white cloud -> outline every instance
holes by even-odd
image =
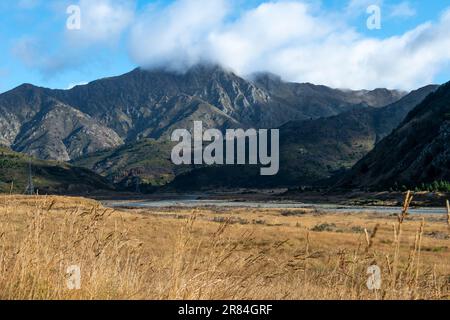
[[[405,1],[393,6],[392,6],[390,15],[391,17],[395,17],[406,18],[415,16],[417,12],[416,11],[411,5],[409,2]]]
[[[243,75],[259,71],[268,71],[279,74],[288,81],[309,82],[343,88],[369,88],[382,87],[410,89],[430,83],[442,67],[450,61],[450,35],[448,31],[450,27],[450,11],[446,13],[435,23],[426,23],[398,36],[384,39],[371,38],[358,33],[352,28],[329,18],[331,14],[314,10],[304,1],[286,1],[268,2],[245,12],[237,18],[231,18],[223,0],[182,0],[162,9],[154,7],[145,15],[139,18],[132,30],[131,45],[131,55],[139,65],[151,67],[168,66],[181,69],[202,61],[218,62]],[[365,6],[366,0],[353,0],[349,7]]]
[[[141,66],[152,67],[165,66],[172,69],[185,68],[206,60],[215,59],[208,50],[212,49],[208,43],[208,37],[215,32],[216,28],[220,28],[228,12],[227,0],[196,1],[192,0],[180,0],[162,9],[156,6],[149,6],[145,13],[139,17],[132,30],[131,37],[131,55]]]
[[[158,2],[149,6],[140,15],[136,15],[136,4],[134,0],[80,0],[82,27],[79,31],[66,30],[61,44],[57,40],[28,37],[20,39],[15,44],[14,53],[29,67],[41,70],[47,76],[72,68],[77,68],[84,63],[98,57],[96,49],[115,44],[125,35],[129,36],[130,57],[137,64],[148,68],[163,67],[181,71],[200,62],[218,63],[243,75],[261,71],[267,71],[281,75],[286,81],[307,82],[343,88],[369,88],[382,87],[411,89],[431,83],[441,69],[450,64],[450,11],[446,12],[437,21],[426,23],[397,36],[381,39],[361,34],[348,24],[354,22],[355,15],[365,15],[367,6],[375,3],[383,6],[383,0],[352,0],[339,12],[329,12],[315,2],[307,0],[290,0],[268,1],[256,7],[238,10],[232,4],[239,0],[178,0],[170,3]],[[406,1],[395,7],[386,5],[386,10],[392,16],[407,16],[413,14],[414,9]],[[53,42],[59,45],[47,45]]]
[[[68,90],[72,89],[77,86],[81,86],[86,85],[89,83],[85,81],[82,82],[74,83],[70,83],[67,87],[66,89]]]
[[[81,0],[79,4],[81,11],[81,30],[67,30],[66,33],[68,40],[72,46],[86,46],[92,44],[106,43],[111,44],[118,40],[125,30],[133,21],[135,9],[135,4],[133,0]]]

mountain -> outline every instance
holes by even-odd
[[[110,151],[102,152],[79,159],[73,164],[88,168],[107,177],[120,185],[127,185],[132,177],[139,176],[143,183],[149,183],[153,185],[163,185],[170,182],[170,187],[177,189],[210,189],[214,188],[294,186],[301,184],[313,184],[330,177],[337,171],[350,168],[370,151],[380,139],[387,135],[404,119],[408,112],[421,102],[426,96],[436,90],[439,86],[427,86],[411,93],[394,103],[383,108],[362,108],[342,113],[336,116],[305,121],[292,121],[280,128],[280,173],[274,177],[260,177],[258,167],[238,166],[204,167],[174,166],[170,160],[171,144],[163,141],[147,140],[128,144]]]
[[[161,186],[171,181],[178,175],[189,170],[189,167],[175,166],[171,160],[171,151],[173,144],[166,141],[158,141],[151,139],[144,139],[140,141],[124,145],[112,150],[102,151],[78,159],[73,163],[77,166],[88,168],[99,174],[105,176],[108,180],[125,188],[133,188],[136,182],[136,177],[139,177],[139,183],[154,186]]]
[[[147,71],[139,68],[121,76],[97,80],[86,85],[74,87],[70,90],[52,90],[26,84],[0,95],[0,144],[10,147],[14,150],[27,153],[40,158],[67,161],[76,159],[92,153],[111,149],[146,138],[166,139],[174,129],[190,127],[193,120],[202,120],[206,128],[275,128],[293,120],[306,120],[332,116],[347,111],[370,107],[379,107],[396,101],[403,96],[403,92],[380,89],[372,91],[360,91],[340,90],[309,84],[287,83],[270,74],[259,74],[248,80],[218,66],[210,65],[198,65],[183,73],[175,73],[162,70]]]
[[[87,153],[91,153],[99,150],[112,148],[120,145],[124,142],[115,132],[102,124],[97,120],[69,105],[53,97],[56,91],[25,84],[7,93],[0,95],[0,144],[11,148],[16,151],[27,153],[38,158],[65,161],[75,158]]]
[[[81,158],[74,162],[76,165],[85,167],[105,176],[110,180],[125,186],[131,184],[135,176],[139,176],[143,183],[149,183],[153,185],[163,185],[171,181],[171,187],[178,189],[192,189],[230,187],[258,187],[291,186],[316,183],[333,175],[336,171],[348,169],[369,152],[379,140],[390,133],[404,118],[411,109],[418,104],[429,94],[436,90],[438,86],[428,86],[412,92],[395,103],[383,108],[360,108],[331,117],[305,121],[292,121],[280,128],[281,157],[280,172],[276,177],[260,177],[258,168],[246,166],[197,167],[191,166],[175,167],[170,160],[171,144],[164,140],[145,140],[128,144],[109,151],[101,152]]]
[[[310,183],[331,177],[335,172],[350,168],[376,146],[377,143],[395,129],[412,109],[425,99],[428,95],[436,90],[439,86],[427,86],[412,92],[397,102],[382,108],[368,108],[349,111],[333,117],[319,119],[311,121],[293,121],[281,127],[281,159],[284,160],[281,166],[285,168],[281,173],[286,172],[283,180],[291,179],[292,183],[299,182]]]
[[[400,126],[378,144],[375,149],[354,166],[350,172],[338,183],[337,187],[350,188],[387,188],[395,185],[413,187],[438,181],[450,181],[450,82],[441,87],[410,112]]]
[[[230,167],[210,167],[200,168],[177,177],[171,186],[177,189],[195,188],[246,187],[264,187],[310,185],[324,183],[329,183],[326,180],[338,173],[350,168],[374,148],[377,142],[392,132],[403,120],[410,111],[439,87],[431,85],[414,91],[391,105],[381,108],[362,108],[342,113],[336,116],[307,121],[292,121],[280,127],[280,171],[275,177],[260,177],[258,168],[238,166]]]
[[[34,187],[42,194],[51,193],[80,193],[93,192],[101,190],[114,190],[114,187],[104,178],[84,168],[75,167],[61,162],[39,160],[11,150],[0,146],[0,192],[10,192],[12,185],[14,193],[24,193],[28,184],[29,172],[29,165],[31,160],[31,167]]]
[[[306,119],[314,118],[327,117],[347,111],[356,107],[366,106],[375,107],[383,107],[397,101],[407,94],[399,90],[377,89],[371,91],[367,90],[358,90],[360,91],[334,89],[324,86],[307,83],[293,83],[282,81],[281,77],[268,73],[258,73],[251,76],[252,81],[259,87],[264,89],[279,100],[289,104],[298,106],[306,114],[310,116]]]

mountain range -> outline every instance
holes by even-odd
[[[257,168],[247,166],[223,167],[203,167],[179,175],[171,185],[177,189],[207,189],[225,187],[288,187],[310,185],[330,185],[329,179],[348,170],[372,150],[378,142],[391,133],[414,107],[439,87],[430,85],[411,92],[398,101],[385,107],[379,108],[362,108],[345,112],[335,116],[306,121],[292,121],[280,127],[280,171],[275,177],[260,177]]]
[[[109,149],[144,138],[162,139],[176,128],[188,128],[193,120],[202,120],[207,128],[276,128],[290,121],[312,119],[331,116],[347,111],[365,107],[380,107],[396,101],[403,96],[403,92],[380,89],[372,91],[359,91],[339,90],[308,84],[285,83],[274,76],[266,74],[255,75],[252,81],[246,80],[218,66],[199,65],[182,74],[178,74],[160,70],[148,71],[137,69],[121,76],[98,80],[69,90],[53,90],[25,84],[0,96],[0,143],[20,152],[24,152],[42,159],[66,161],[73,160],[94,152]]]
[[[182,190],[203,188],[232,187],[268,187],[330,184],[333,177],[340,177],[362,159],[348,175],[360,175],[358,168],[374,167],[369,158],[387,142],[400,129],[394,130],[417,113],[415,107],[420,106],[431,98],[439,86],[430,85],[408,93],[396,90],[381,89],[371,90],[344,90],[306,83],[289,83],[272,74],[260,72],[245,79],[217,65],[199,65],[183,73],[155,70],[149,71],[139,68],[121,76],[102,79],[67,90],[54,90],[26,84],[0,95],[0,144],[17,152],[26,153],[38,159],[71,162],[75,168],[84,167],[108,179],[102,182],[110,186],[114,183],[121,187],[132,188],[138,183],[155,186],[167,185]],[[170,160],[171,143],[168,136],[174,129],[191,128],[193,120],[202,120],[205,128],[280,128],[280,173],[272,178],[260,178],[258,168],[246,166],[205,167],[199,166],[174,166]],[[362,174],[360,179],[341,179],[341,186],[352,187],[368,185]],[[392,182],[392,177],[378,180],[369,179],[376,184]]]

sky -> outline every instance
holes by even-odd
[[[125,73],[139,66],[147,69],[164,68],[174,72],[184,72],[197,63],[219,64],[246,78],[256,72],[269,72],[280,75],[285,81],[306,82],[350,89],[371,89],[385,87],[392,89],[412,90],[431,83],[441,84],[450,80],[450,0],[254,0],[78,0],[1,0],[0,5],[0,92],[5,92],[25,82],[44,87],[65,89],[101,78]]]

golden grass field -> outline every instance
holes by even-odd
[[[95,201],[81,198],[0,195],[0,299],[450,299],[450,241],[446,217],[434,216],[391,216],[372,214],[325,214],[312,210],[211,208],[197,209],[106,209]],[[81,289],[69,290],[67,286],[67,267],[78,264],[81,269]],[[366,284],[369,277],[367,270],[372,264],[381,268],[382,283],[380,290],[369,290]]]

